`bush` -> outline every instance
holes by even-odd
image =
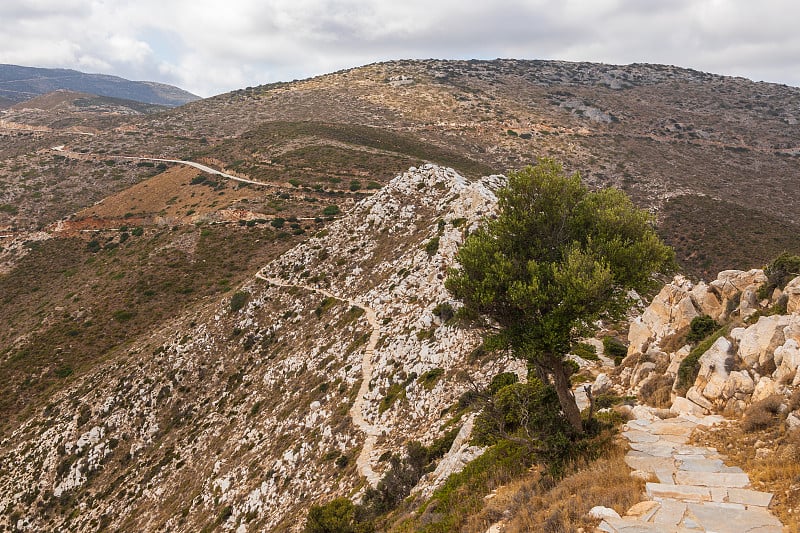
[[[357,180],[352,180],[349,187],[350,191],[354,192],[360,190],[362,187],[361,182]]]
[[[725,333],[726,328],[720,328],[697,345],[690,353],[680,364],[677,375],[675,388],[677,393],[680,395],[684,394],[693,384],[699,371],[699,359],[713,344],[717,339]]]
[[[620,364],[627,354],[627,347],[619,340],[612,336],[607,336],[602,339],[605,355],[608,357],[614,359],[616,365]]]
[[[356,533],[358,530],[355,521],[355,506],[348,498],[337,498],[323,505],[315,505],[310,508],[304,529],[305,533]]]
[[[589,343],[579,342],[573,347],[572,352],[575,355],[585,360],[594,361],[598,360],[597,350],[595,346]]]
[[[427,242],[424,246],[425,251],[427,252],[430,257],[436,254],[439,248],[440,241],[438,235]]]
[[[796,255],[792,255],[787,252],[783,252],[766,267],[764,272],[768,280],[766,284],[762,286],[759,292],[759,296],[763,298],[769,297],[772,290],[776,288],[781,289],[785,288],[786,284],[794,278],[800,275],[800,256]]]
[[[144,231],[142,227],[135,227],[131,232],[132,235],[138,237],[143,235]]]
[[[273,218],[271,222],[270,221],[271,226],[278,229],[283,227],[285,223],[285,219],[281,217],[277,217]]]
[[[690,330],[686,338],[687,341],[692,343],[700,341],[715,331],[721,326],[709,316],[705,315],[699,316],[692,319],[690,326]]]
[[[670,375],[662,374],[645,381],[639,389],[639,398],[647,405],[658,408],[668,408],[671,404],[671,393],[674,380]]]
[[[445,372],[444,369],[438,367],[427,371],[422,374],[418,379],[418,383],[422,385],[426,390],[432,390],[441,377],[443,376]]]
[[[328,216],[334,216],[338,215],[342,212],[341,211],[339,207],[335,205],[329,205],[323,209],[323,215]]]
[[[244,307],[248,300],[250,295],[247,291],[238,291],[231,296],[230,305],[230,312],[234,313],[240,310]]]
[[[745,432],[752,432],[768,428],[778,423],[783,397],[776,394],[768,397],[751,405],[746,411],[742,421],[742,427]]]
[[[453,318],[455,314],[455,312],[452,306],[449,302],[444,302],[439,304],[432,310],[432,314],[436,316],[442,320],[442,322],[446,322]]]

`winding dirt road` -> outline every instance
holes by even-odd
[[[351,299],[334,294],[324,289],[303,285],[287,283],[281,280],[264,276],[263,270],[256,273],[255,277],[276,286],[283,287],[298,287],[312,292],[316,292],[341,301],[346,301],[351,305],[362,309],[372,329],[362,360],[362,379],[356,399],[351,408],[350,413],[353,423],[366,437],[360,453],[356,460],[357,470],[360,475],[364,477],[371,486],[375,487],[380,480],[380,476],[372,470],[371,456],[378,437],[381,433],[381,428],[372,424],[363,417],[363,410],[366,396],[368,392],[373,370],[372,361],[374,353],[380,334],[380,328],[375,311],[371,308]]]

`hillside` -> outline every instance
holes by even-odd
[[[410,499],[379,517],[386,530],[485,531],[494,523],[598,524],[582,507],[591,501],[625,512],[645,489],[643,480],[629,477],[623,450],[609,440],[596,443],[608,457],[561,483],[542,466],[519,460],[519,448],[488,448],[470,443],[476,404],[494,377],[507,371],[525,380],[525,366],[482,348],[479,331],[450,320],[454,305],[442,284],[458,245],[482,217],[492,214],[501,173],[549,155],[593,187],[618,186],[656,215],[659,233],[675,248],[688,284],[711,287],[720,270],[761,267],[783,250],[799,254],[800,89],[658,65],[610,65],[548,61],[388,61],[305,80],[244,89],[171,109],[77,92],[53,91],[0,111],[0,324],[0,443],[0,530],[299,531],[310,507],[342,496],[356,500],[399,462],[415,440],[424,448],[424,476]],[[688,324],[654,332],[645,340],[634,322],[630,358],[617,368],[594,338],[600,356],[583,361],[575,382],[606,376],[604,406],[630,402],[648,375],[661,396],[658,405],[633,417],[664,417],[665,372],[673,379]],[[768,315],[780,294],[755,298],[757,286],[727,297],[716,318],[745,328],[742,304]],[[628,324],[608,324],[602,334],[625,340]],[[446,477],[480,455],[468,472],[443,488]],[[619,427],[627,408],[618,406],[602,422]],[[655,300],[655,310],[669,309],[674,288]],[[777,371],[767,363],[749,373],[754,380]],[[608,480],[572,499],[558,496],[592,488],[591,478]],[[737,403],[737,417],[750,406]]]
[[[52,69],[0,64],[0,97],[16,103],[58,90],[66,90],[171,107],[178,106],[200,98],[179,88],[165,84],[146,81],[131,81],[115,76],[85,73],[69,69]]]

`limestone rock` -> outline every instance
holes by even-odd
[[[712,291],[704,282],[699,282],[690,292],[690,296],[696,308],[698,308],[702,314],[710,316],[716,319],[722,315],[725,309],[721,301],[716,292]]]
[[[707,414],[707,410],[684,397],[676,397],[670,409],[670,411],[676,415],[689,414],[700,416]]]
[[[704,396],[696,386],[692,386],[686,393],[686,399],[687,399],[709,411],[713,410],[714,406],[711,401]]]
[[[754,403],[762,400],[777,393],[776,383],[769,377],[763,375],[756,384],[754,390],[752,397],[752,402]]]
[[[794,385],[793,382],[797,380],[797,370],[800,365],[800,347],[795,339],[787,339],[783,345],[775,349],[774,356],[774,362],[777,368],[773,374],[773,378],[779,383],[790,383]]]
[[[800,275],[789,282],[784,289],[784,293],[787,297],[787,313],[791,314],[800,313]]]
[[[597,375],[592,386],[592,390],[593,394],[597,395],[606,393],[610,391],[613,385],[613,384],[608,375],[604,373],[601,373]]]
[[[719,337],[712,345],[698,360],[700,367],[695,385],[708,399],[716,399],[721,395],[723,386],[729,375],[734,363],[733,346],[729,340],[724,337]]]
[[[614,510],[610,508],[602,506],[594,506],[588,513],[589,516],[595,519],[601,519],[613,518],[617,519],[621,518],[619,514]]]
[[[786,421],[787,427],[791,430],[795,429],[800,428],[800,415],[796,412],[792,412],[787,416]]]
[[[632,323],[629,332],[629,354],[645,352],[649,342],[657,341],[681,328],[687,327],[693,318],[700,315],[689,293],[693,288],[692,283],[683,276],[677,275],[670,284],[665,285],[644,312],[642,316]]]
[[[785,340],[783,329],[792,322],[788,316],[775,315],[760,317],[756,324],[751,325],[742,332],[739,327],[730,334],[739,341],[738,355],[749,368],[764,368],[771,361],[775,348],[783,344]]]
[[[750,375],[745,371],[732,371],[725,382],[722,391],[722,398],[727,399],[735,398],[741,400],[753,393],[755,387],[755,383]]]

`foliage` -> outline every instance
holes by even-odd
[[[559,402],[553,387],[546,385],[536,378],[532,378],[526,383],[511,383],[496,390],[475,422],[474,435],[474,442],[481,445],[491,445],[505,439],[520,443],[529,447],[536,457],[549,463],[557,463],[569,452],[571,428],[559,408]],[[504,373],[496,377],[504,376],[499,381],[508,379]]]
[[[647,212],[637,209],[623,192],[613,189],[590,191],[581,183],[579,175],[566,176],[558,163],[543,158],[536,166],[510,173],[507,187],[498,191],[498,215],[469,236],[456,256],[461,268],[450,269],[446,285],[448,290],[465,304],[463,314],[474,318],[489,317],[497,326],[484,340],[491,349],[511,348],[516,356],[527,360],[536,366],[540,375],[549,375],[555,384],[561,407],[576,431],[582,432],[582,424],[563,363],[564,357],[575,342],[593,331],[596,319],[621,317],[628,303],[626,289],[645,290],[652,284],[651,276],[654,271],[665,271],[673,265],[673,251],[661,242],[654,230],[652,218]]]
[[[230,312],[234,313],[242,309],[246,303],[249,298],[250,294],[246,291],[236,291],[232,296],[230,302]]]
[[[612,336],[605,336],[602,341],[603,342],[604,352],[607,357],[614,359],[616,365],[619,365],[622,360],[627,354],[627,347],[619,340]]]
[[[356,507],[348,498],[337,498],[323,505],[315,505],[310,508],[306,521],[304,533],[356,533],[359,531],[355,516]]]
[[[687,341],[692,343],[697,342],[705,338],[710,334],[717,330],[720,326],[714,319],[707,315],[701,315],[693,318],[690,324],[690,330],[686,338]]]
[[[677,375],[675,388],[679,395],[684,394],[693,384],[699,371],[699,358],[712,346],[714,342],[726,332],[726,328],[724,327],[717,330],[702,341],[682,360],[679,366]]]
[[[583,342],[578,342],[573,346],[572,351],[573,354],[585,360],[594,361],[598,360],[597,350],[595,346],[591,344]]]
[[[432,390],[441,377],[444,375],[444,369],[438,367],[429,370],[420,375],[417,381],[427,390]]]
[[[774,259],[764,270],[764,272],[768,279],[767,283],[762,286],[759,296],[764,297],[768,297],[773,289],[777,288],[782,290],[786,285],[790,281],[795,277],[800,276],[800,255],[792,255],[787,252],[783,252]]]
[[[509,385],[517,383],[519,379],[516,373],[510,372],[504,372],[494,376],[487,389],[490,395],[494,395],[501,389]]]
[[[781,406],[783,402],[783,396],[776,394],[770,396],[752,404],[744,414],[742,421],[742,429],[746,432],[752,432],[764,429],[777,424],[780,420]]]
[[[437,304],[432,311],[433,315],[438,317],[443,321],[441,322],[446,322],[453,318],[455,314],[455,312],[452,306],[449,302],[445,302]]]
[[[424,246],[425,251],[431,256],[435,255],[439,248],[440,240],[439,236],[435,236],[428,241]]]
[[[328,216],[334,216],[338,215],[342,212],[341,211],[339,207],[335,205],[328,205],[330,206],[326,206],[323,210],[323,215]]]

